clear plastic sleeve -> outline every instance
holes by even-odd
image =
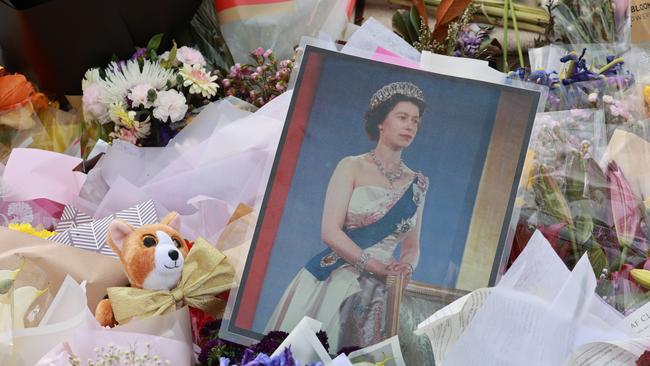
[[[273,1],[237,2],[224,3],[223,8],[217,1],[217,15],[220,21],[221,31],[235,62],[246,63],[248,59],[248,53],[257,47],[270,48],[280,58],[289,58],[293,53],[293,49],[298,43],[301,36],[317,36],[320,30],[328,32],[332,38],[336,39],[340,38],[347,22],[347,12],[348,0],[306,0],[304,1]]]
[[[648,161],[647,142],[624,125],[615,125],[611,111],[603,110],[616,104],[605,101],[599,110],[577,110],[538,114],[536,120],[519,192],[518,205],[520,209],[513,217],[510,229],[515,233],[506,262],[511,264],[522,251],[534,231],[539,229],[550,242],[555,251],[568,267],[572,268],[584,253],[588,255],[595,274],[599,279],[596,291],[607,302],[622,313],[627,314],[645,303],[645,289],[631,275],[631,270],[645,268],[648,250],[646,195],[647,178],[637,172],[638,165]]]

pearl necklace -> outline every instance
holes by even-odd
[[[402,177],[403,171],[403,164],[401,158],[397,169],[391,171],[387,171],[382,164],[375,155],[375,151],[371,150],[369,154],[374,163],[381,174],[387,179],[389,183],[390,189],[394,189],[394,182],[398,180]]]

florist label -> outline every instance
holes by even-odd
[[[646,0],[632,0],[630,9],[631,13],[632,43],[641,43],[650,41],[650,1]]]
[[[624,318],[623,321],[626,328],[631,330],[634,333],[643,336],[650,336],[650,302],[649,302],[630,315]]]

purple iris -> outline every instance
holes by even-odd
[[[299,366],[295,359],[294,359],[289,347],[287,347],[282,353],[274,357],[270,357],[263,353],[258,354],[254,359],[251,359],[254,352],[247,350],[242,359],[241,365],[244,366]]]
[[[557,72],[553,71],[547,73],[545,70],[539,70],[531,71],[525,68],[520,67],[511,73],[509,76],[511,78],[546,86],[550,88],[555,88],[559,84],[559,80],[557,76]]]
[[[603,76],[597,73],[590,71],[586,63],[584,56],[586,52],[586,48],[584,48],[579,58],[576,53],[572,52],[568,55],[561,58],[560,61],[564,63],[568,62],[573,61],[574,63],[569,71],[569,76],[563,79],[562,82],[565,86],[573,83],[586,81],[595,80],[602,78]]]

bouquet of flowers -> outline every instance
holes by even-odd
[[[555,0],[552,7],[552,14],[555,21],[555,26],[554,30],[557,37],[562,41],[573,44],[591,44],[600,43],[629,42],[629,17],[630,9],[629,0]]]
[[[146,48],[139,48],[129,60],[114,61],[104,68],[93,68],[87,71],[82,82],[83,98],[83,110],[86,121],[102,125],[111,140],[117,138],[142,146],[164,146],[181,128],[187,124],[190,116],[206,104],[218,98],[218,72],[206,69],[206,62],[203,56],[198,50],[185,46],[177,48],[176,45],[170,50],[159,55],[157,52],[162,38],[161,34],[152,38]]]
[[[0,160],[4,160],[9,154],[12,148],[16,147],[27,146],[31,143],[30,137],[36,134],[44,133],[44,129],[37,115],[37,112],[47,107],[49,102],[45,95],[37,92],[33,84],[26,79],[24,75],[18,74],[11,74],[0,65]]]
[[[605,110],[576,110],[537,114],[518,202],[520,208],[509,264],[515,260],[535,230],[541,230],[561,259],[571,268],[583,254],[587,252],[595,274],[599,279],[596,291],[606,301],[621,312],[627,314],[641,306],[649,299],[650,282],[646,281],[649,265],[647,193],[644,188],[648,181],[638,168],[647,164],[647,142],[640,137],[627,131],[621,126],[614,126],[613,133],[602,123],[608,118],[627,118],[618,111],[616,101],[610,96],[604,96]]]

